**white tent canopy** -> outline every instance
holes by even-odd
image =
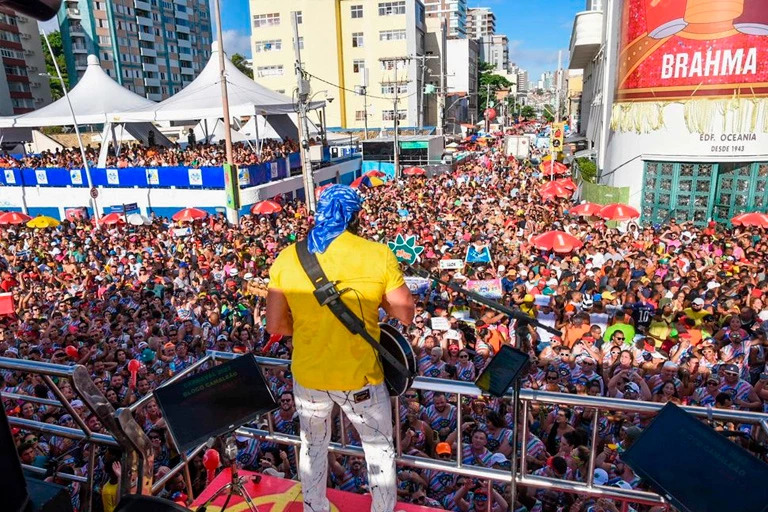
[[[213,118],[211,119],[203,119],[195,126],[194,130],[195,138],[197,142],[214,144],[225,140],[226,131],[222,120]],[[233,143],[244,142],[247,138],[233,128],[231,128],[231,139]],[[180,137],[180,140],[185,140],[185,137]]]
[[[173,121],[196,120],[210,118],[223,118],[223,112],[221,94],[221,75],[219,69],[219,46],[216,40],[212,46],[212,53],[208,62],[197,78],[189,85],[173,96],[159,103],[146,108],[126,109],[114,111],[111,117],[114,122],[162,121]],[[225,71],[230,115],[234,117],[243,117],[257,114],[287,114],[295,111],[292,99],[258,84],[239,70],[229,59],[225,58]],[[316,107],[322,106],[323,102],[317,102],[312,105]]]
[[[68,94],[79,125],[94,124],[103,124],[109,121],[108,113],[117,111],[150,108],[156,103],[130,91],[119,84],[114,80],[100,67],[98,58],[94,55],[88,55],[87,60],[87,67],[84,74],[77,84]],[[65,97],[42,108],[23,115],[0,118],[0,127],[12,127],[72,126],[73,122],[70,109]]]
[[[252,116],[244,126],[238,131],[249,140],[267,139],[284,139],[287,137],[296,140],[298,136],[298,115],[296,113],[285,115]],[[319,133],[317,127],[310,121],[309,126],[310,137],[316,137]],[[258,117],[258,126],[255,124]]]

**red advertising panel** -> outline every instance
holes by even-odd
[[[768,96],[768,0],[625,0],[621,23],[622,29],[618,67],[618,102],[681,100],[692,98],[751,98]]]

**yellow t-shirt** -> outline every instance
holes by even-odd
[[[293,344],[292,367],[293,377],[304,387],[323,390],[354,390],[369,384],[380,384],[384,379],[375,350],[361,337],[352,335],[327,307],[321,307],[313,294],[314,288],[300,264],[294,244],[283,250],[276,259],[270,270],[269,288],[282,291],[286,296],[293,318]],[[343,294],[342,299],[352,312],[364,320],[368,331],[377,340],[379,336],[378,309],[385,294],[403,285],[404,280],[394,253],[385,245],[369,241],[345,231],[324,252],[317,255],[320,264],[329,280],[339,282],[336,287],[340,290],[347,288],[354,290]]]
[[[703,318],[711,313],[707,310],[703,309],[696,311],[691,308],[687,308],[682,311],[687,317],[693,319],[695,322],[695,326],[697,327],[701,326]]]
[[[113,512],[118,504],[118,487],[117,483],[113,484],[108,482],[103,485],[102,490],[102,498],[103,508],[104,512]]]

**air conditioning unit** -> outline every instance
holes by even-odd
[[[27,40],[31,39],[31,35],[27,33],[21,33],[20,36],[23,39]]]
[[[17,18],[18,22],[23,23],[25,23],[29,21],[29,18],[28,18],[24,16],[17,15]]]
[[[34,66],[28,66],[28,71],[33,72],[33,73],[38,71],[38,67]]]

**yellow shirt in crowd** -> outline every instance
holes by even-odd
[[[286,296],[293,318],[293,347],[292,370],[294,379],[304,387],[323,390],[354,390],[369,384],[383,383],[383,374],[375,351],[362,337],[352,335],[328,308],[320,306],[313,294],[314,287],[300,265],[294,244],[283,250],[276,259],[270,270],[270,288],[282,291]],[[384,295],[405,283],[394,253],[385,245],[369,241],[345,231],[322,253],[317,254],[319,263],[330,281],[341,281],[336,285],[339,290],[349,288],[353,290],[343,294],[342,299],[352,312],[364,320],[368,331],[377,340],[379,336],[378,309]]]

